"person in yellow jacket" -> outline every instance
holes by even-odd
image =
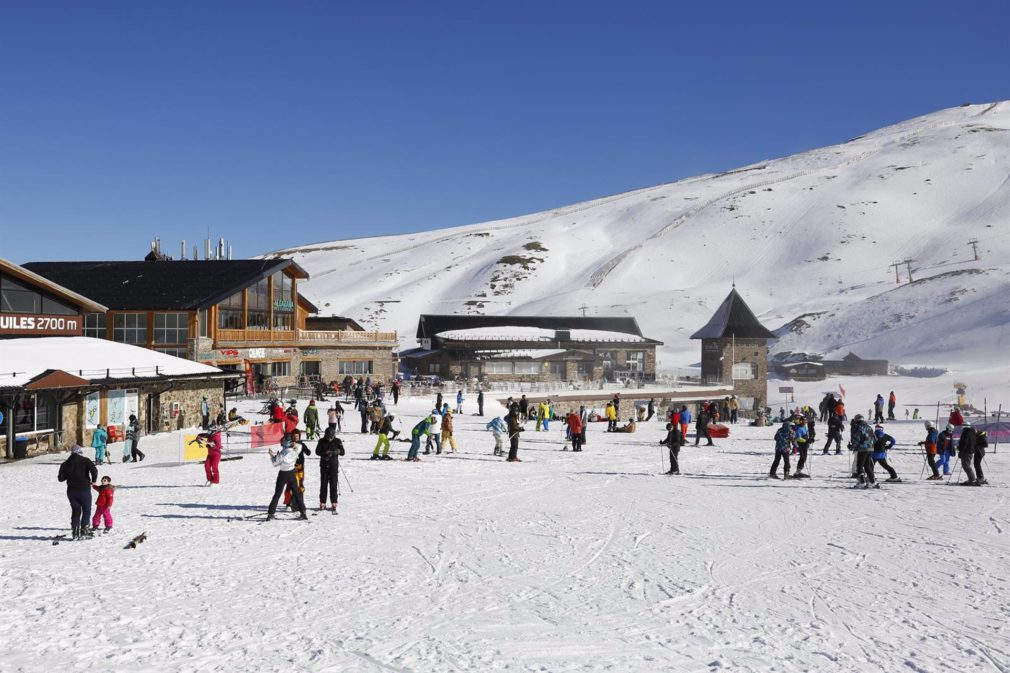
[[[617,412],[612,402],[608,402],[605,409],[605,415],[608,422],[607,432],[613,432],[617,430]]]
[[[451,409],[447,409],[442,421],[441,432],[441,440],[442,446],[447,452],[450,446],[453,453],[457,452],[457,448],[453,433],[453,414]]]

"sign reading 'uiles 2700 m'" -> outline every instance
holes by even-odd
[[[79,336],[83,334],[83,317],[78,315],[65,316],[61,315],[27,314],[6,314],[0,313],[0,335],[35,336]]]

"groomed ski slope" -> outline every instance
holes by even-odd
[[[1010,446],[987,458],[992,487],[971,489],[919,481],[921,423],[889,423],[900,444],[891,461],[909,482],[869,491],[849,489],[848,455],[813,456],[809,481],[767,481],[774,429],[738,427],[714,448],[684,448],[681,477],[661,476],[661,425],[654,420],[632,435],[607,435],[594,423],[584,454],[561,453],[561,427],[523,433],[521,464],[507,464],[490,456],[492,441],[470,402],[456,422],[459,454],[425,458],[421,464],[368,462],[373,438],[344,432],[348,453],[339,516],[322,513],[300,523],[284,512],[276,522],[233,521],[266,508],[276,475],[261,449],[222,465],[223,485],[206,489],[201,465],[176,465],[176,436],[147,437],[145,463],[99,467],[119,485],[114,509],[116,533],[85,542],[51,545],[49,538],[66,530],[70,510],[55,473],[65,456],[46,456],[0,467],[0,575],[2,671],[613,671],[1010,671],[1010,514],[1006,504]],[[404,399],[396,410],[408,430],[431,402]],[[315,502],[319,479],[315,456],[307,462],[309,504]],[[122,547],[141,531],[149,538],[134,551]],[[400,459],[408,444],[393,443]]]

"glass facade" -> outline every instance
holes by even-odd
[[[248,290],[247,307],[247,329],[258,330],[270,330],[270,304],[269,279],[264,279],[251,286]]]
[[[368,360],[363,360],[359,361],[339,361],[338,370],[340,375],[353,375],[372,374],[372,361]]]
[[[103,339],[107,338],[107,318],[106,314],[98,313],[85,314],[83,334],[84,336]]]
[[[218,305],[218,327],[221,329],[244,329],[243,296],[243,292],[239,291]]]
[[[147,313],[131,313],[129,314],[118,314],[114,315],[113,331],[113,341],[138,345],[147,345]]]
[[[188,340],[189,326],[189,315],[184,313],[155,313],[153,317],[154,321],[154,329],[153,340],[155,344],[186,344]]]
[[[76,309],[6,274],[0,274],[0,313],[22,313],[56,315],[78,315]]]
[[[272,278],[273,286],[273,329],[278,330],[292,330],[294,326],[294,314],[295,308],[292,279],[287,276],[282,272],[274,273]]]

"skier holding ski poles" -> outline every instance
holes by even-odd
[[[268,450],[272,465],[278,469],[275,491],[268,508],[267,520],[273,520],[278,503],[286,488],[290,490],[292,497],[292,504],[301,514],[300,519],[308,520],[306,509],[300,488],[295,475],[296,464],[302,456],[303,444],[298,441],[293,441],[291,437],[286,437],[282,442],[280,451]]]
[[[510,443],[510,449],[507,462],[522,462],[518,457],[519,439],[519,435],[524,429],[517,414],[511,411],[507,418],[507,425]]]

